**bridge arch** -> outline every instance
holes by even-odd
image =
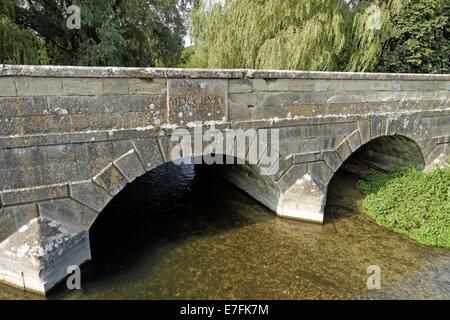
[[[340,142],[335,149],[323,151],[319,154],[304,154],[299,156],[309,159],[303,163],[291,165],[277,182],[281,190],[277,211],[280,216],[323,223],[329,183],[341,166],[352,156],[364,156],[366,161],[387,171],[403,166],[415,166],[421,170],[430,167],[435,157],[438,146],[427,131],[416,118],[389,119],[375,118],[358,122],[358,128]],[[383,159],[380,152],[384,148],[388,150]],[[374,158],[378,155],[378,159]]]
[[[376,146],[377,149],[390,145],[398,148],[391,152],[398,151],[398,160],[402,152],[406,153],[406,157],[403,157],[402,163],[397,163],[397,167],[403,165],[412,165],[416,166],[420,169],[424,169],[431,164],[430,160],[430,156],[436,148],[437,144],[431,137],[427,130],[421,125],[419,121],[413,118],[406,118],[398,120],[388,120],[381,121],[374,119],[367,123],[359,122],[358,129],[344,139],[334,150],[324,152],[324,161],[329,168],[335,173],[347,159],[358,153],[362,153],[365,149],[370,148],[376,144],[386,142],[384,146],[380,145]],[[324,181],[327,185],[331,180],[333,175],[331,175]],[[385,165],[384,168],[389,172],[389,167]],[[395,159],[394,156],[391,160]]]
[[[154,169],[167,163],[192,163],[199,164],[203,163],[202,158],[213,156],[203,148],[201,152],[195,151],[191,154],[172,158],[170,154],[173,146],[159,139],[154,138],[133,141],[132,148],[108,164],[90,180],[69,183],[69,198],[57,199],[40,206],[40,216],[67,225],[75,226],[84,230],[89,230],[98,216],[113,198],[118,194],[130,183]],[[275,208],[280,194],[278,186],[272,176],[259,174],[263,168],[259,164],[250,164],[247,157],[243,158],[237,156],[233,149],[229,153],[213,154],[214,158],[223,157],[223,163],[216,166],[218,173],[270,208]],[[244,154],[248,155],[248,149]]]

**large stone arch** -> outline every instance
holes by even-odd
[[[67,267],[71,265],[80,265],[91,259],[89,229],[106,206],[118,193],[137,178],[165,163],[182,159],[187,155],[176,158],[170,158],[171,145],[169,136],[161,136],[133,140],[128,151],[113,159],[89,180],[72,182],[55,186],[54,198],[42,198],[30,205],[33,216],[22,223],[22,227],[9,235],[0,247],[0,279],[23,289],[40,293],[46,293],[65,277]],[[266,188],[272,188],[274,197],[278,197],[279,192],[276,184],[270,176],[258,177],[258,165],[245,164],[245,159],[239,159],[244,164],[225,169],[233,172],[228,178],[264,204],[270,206],[272,202],[267,202],[264,193]],[[200,153],[195,152],[186,156],[196,158],[208,155],[203,147]],[[234,149],[226,152],[222,156],[234,157]],[[20,254],[23,245],[27,246],[26,255]],[[36,188],[33,192],[39,195],[40,188]],[[3,199],[7,199],[3,193]]]
[[[171,153],[174,145],[168,136],[162,137],[139,139],[133,141],[132,148],[112,161],[89,180],[68,183],[69,196],[61,199],[55,199],[42,203],[38,203],[40,216],[68,225],[72,225],[88,231],[97,217],[111,200],[131,182],[159,166],[169,162],[180,162],[188,158],[198,159],[210,155],[203,147],[199,150],[192,147],[192,154],[173,157]],[[219,171],[224,177],[270,208],[276,209],[277,199],[280,193],[278,186],[272,176],[264,176],[259,174],[261,170],[259,166],[260,158],[257,164],[249,164],[247,157],[243,159],[236,156],[235,149],[230,149],[217,156],[222,156],[234,159],[237,165],[229,166]],[[254,141],[250,141],[246,148],[245,154],[247,155],[249,147]]]

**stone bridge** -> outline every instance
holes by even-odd
[[[430,168],[440,164],[450,153],[450,75],[425,75],[236,70],[201,70],[126,68],[108,68],[0,65],[0,280],[26,290],[45,293],[66,277],[67,266],[82,264],[90,259],[89,228],[111,199],[133,180],[160,165],[173,160],[172,152],[175,143],[171,137],[175,129],[184,128],[186,132],[213,126],[218,130],[241,129],[278,129],[279,148],[273,152],[278,160],[276,170],[270,175],[260,175],[260,163],[224,166],[222,171],[229,180],[281,216],[323,223],[328,183],[344,161],[354,153],[372,165],[388,170],[403,165],[414,165],[420,168]],[[224,152],[227,156],[236,157],[235,148]],[[205,152],[202,148],[191,155],[199,157]]]

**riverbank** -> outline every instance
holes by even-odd
[[[431,246],[450,248],[450,201],[449,197],[450,189],[450,169],[437,169],[431,172],[422,172],[412,168],[401,168],[389,174],[373,173],[358,182],[357,186],[365,196],[363,207],[364,211],[380,225],[398,233],[409,237],[423,244]]]

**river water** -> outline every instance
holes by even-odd
[[[82,290],[68,291],[63,283],[47,299],[450,299],[450,250],[426,247],[378,226],[360,210],[362,196],[354,187],[357,177],[345,171],[339,172],[331,182],[324,226],[278,218],[269,210],[238,189],[213,175],[205,167],[167,164],[154,170],[131,184],[108,205],[91,229],[92,261],[82,267]],[[0,285],[0,299],[38,299],[42,297]],[[367,290],[368,266],[378,265],[381,270],[381,290]]]

